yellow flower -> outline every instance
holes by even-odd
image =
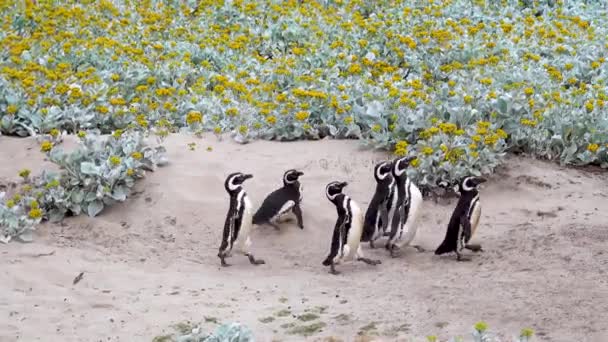
[[[521,329],[520,336],[523,337],[529,338],[533,336],[534,332],[532,329],[528,328]]]
[[[299,121],[303,121],[307,119],[308,118],[310,114],[308,112],[304,111],[300,111],[295,114],[295,119]]]
[[[18,107],[15,105],[9,105],[6,110],[9,115],[13,115],[18,111]]]
[[[135,172],[133,169],[129,168],[126,172],[127,176],[133,176]]]
[[[456,124],[450,123],[442,123],[440,124],[439,125],[439,129],[441,129],[441,131],[447,134],[454,133],[457,131],[457,127]]]
[[[117,81],[120,80],[120,75],[116,74],[112,74],[111,77],[111,78],[113,81]]]
[[[350,116],[344,118],[344,123],[347,125],[351,124],[353,122],[353,118]]]
[[[202,115],[200,112],[196,111],[190,111],[187,115],[186,121],[188,125],[192,125],[194,123],[198,123],[202,122]]]
[[[49,141],[44,141],[41,145],[41,151],[46,152],[50,151],[53,147],[53,144]]]
[[[372,126],[372,131],[376,132],[376,133],[381,131],[382,130],[382,126],[380,124],[376,124]]]
[[[594,110],[594,106],[592,101],[590,100],[586,102],[585,107],[587,112],[592,112]]]
[[[432,147],[427,146],[422,149],[422,153],[426,155],[430,155],[433,154],[434,151]]]
[[[487,323],[480,321],[481,322],[477,322],[474,327],[477,331],[481,333],[482,332],[486,331],[488,327]]]
[[[139,160],[143,158],[143,156],[141,152],[136,151],[132,153],[131,156],[132,157],[137,160]]]
[[[437,341],[437,337],[433,335],[429,336],[427,336],[427,341],[430,342],[435,342]]]
[[[248,132],[248,130],[247,126],[243,125],[239,126],[239,132],[244,135]]]
[[[266,118],[266,122],[271,125],[275,124],[277,120],[276,117],[271,115]]]
[[[23,169],[19,171],[19,176],[23,178],[27,178],[30,174],[32,172],[28,169]]]
[[[587,150],[594,153],[599,149],[599,145],[594,143],[595,144],[590,144],[587,146]]]
[[[229,116],[236,116],[238,114],[238,110],[235,108],[228,108],[226,111],[226,115]]]
[[[33,208],[39,208],[39,204],[36,200],[32,200],[29,204],[30,207]]]
[[[29,212],[28,216],[32,219],[38,219],[42,217],[42,213],[41,209],[37,208],[32,208]]]
[[[470,104],[473,100],[473,97],[469,95],[465,95],[464,97],[464,101],[466,104]]]
[[[505,131],[501,129],[497,129],[496,132],[497,136],[503,139],[505,139],[509,136],[508,135]]]
[[[534,89],[530,87],[528,87],[524,89],[524,93],[529,96],[534,94]]]
[[[415,158],[417,159],[413,159],[410,163],[410,166],[415,167],[417,167],[418,166],[420,162],[418,158]]]
[[[214,128],[214,133],[216,134],[220,134],[222,130],[221,127],[217,126]]]
[[[15,201],[13,200],[9,200],[7,201],[6,201],[5,205],[6,203],[6,205],[9,209],[15,206]]]
[[[80,138],[84,138],[86,136],[86,132],[83,131],[79,131],[77,134],[78,137]]]
[[[121,158],[117,156],[111,156],[109,159],[110,163],[112,166],[116,166],[120,164],[121,162]]]

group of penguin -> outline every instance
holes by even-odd
[[[361,242],[369,242],[371,248],[375,248],[374,244],[380,237],[388,237],[385,246],[391,257],[398,257],[402,248],[409,245],[417,233],[417,221],[423,199],[420,190],[408,177],[406,171],[414,157],[401,157],[393,160],[381,161],[374,166],[374,177],[376,181],[376,190],[364,215],[358,203],[343,192],[348,182],[340,181],[333,181],[326,185],[325,192],[327,198],[337,209],[337,218],[332,236],[329,255],[322,261],[322,266],[330,266],[330,274],[340,274],[334,266],[348,260],[360,261],[370,265],[380,264],[381,260],[374,260],[364,257]],[[244,182],[254,175],[237,172],[232,173],[226,178],[224,186],[230,197],[230,203],[224,226],[222,239],[218,255],[222,266],[231,266],[225,261],[234,250],[248,257],[251,264],[256,265],[265,264],[264,260],[255,258],[250,251],[251,241],[250,234],[254,225],[268,225],[278,229],[277,224],[286,221],[287,214],[292,213],[299,228],[304,229],[301,206],[303,189],[299,179],[305,173],[292,168],[284,173],[282,187],[270,193],[264,200],[255,214],[252,203],[243,187]],[[455,252],[458,261],[470,261],[461,254],[464,248],[475,252],[483,251],[480,245],[468,244],[476,230],[480,219],[481,209],[478,186],[487,180],[481,177],[467,176],[460,179],[455,189],[460,197],[449,222],[444,240],[435,251],[436,255]],[[410,245],[419,251],[423,251],[422,247]]]

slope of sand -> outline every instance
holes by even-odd
[[[106,210],[97,218],[80,217],[67,219],[63,224],[40,226],[33,244],[13,243],[0,246],[0,341],[150,341],[156,336],[172,332],[171,324],[201,322],[205,332],[214,328],[217,322],[241,321],[253,330],[258,341],[285,341],[320,340],[330,335],[352,342],[360,335],[378,336],[377,341],[396,341],[403,337],[437,335],[443,339],[461,333],[468,337],[473,323],[484,319],[506,342],[523,327],[531,327],[539,334],[537,341],[608,341],[608,220],[607,175],[603,172],[566,169],[554,164],[515,157],[509,158],[504,167],[481,189],[482,217],[476,239],[486,251],[472,256],[474,261],[458,263],[453,256],[437,257],[432,252],[442,240],[455,200],[423,203],[419,234],[414,241],[428,251],[421,253],[408,248],[401,259],[390,259],[383,247],[371,251],[365,243],[366,256],[383,260],[376,268],[362,263],[340,265],[341,276],[330,275],[321,263],[327,254],[336,217],[335,209],[324,196],[324,187],[330,180],[348,180],[347,193],[365,209],[373,191],[372,165],[387,155],[358,149],[356,141],[276,142],[257,141],[247,145],[176,135],[166,141],[171,164],[146,177],[131,200]],[[261,226],[253,235],[253,253],[268,263],[254,268],[245,257],[231,257],[232,267],[221,270],[216,256],[229,199],[222,185],[226,175],[236,170],[255,174],[245,187],[257,206],[268,192],[280,185],[283,171],[293,167],[304,171],[304,231],[289,223],[280,231]],[[26,167],[36,171],[46,164],[34,140],[0,137],[0,181],[17,181],[17,171]],[[319,323],[327,324],[309,338],[290,333],[294,327]],[[74,286],[71,281],[82,271],[83,279]],[[199,147],[191,152],[186,144],[195,141]]]

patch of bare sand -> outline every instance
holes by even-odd
[[[202,329],[211,330],[217,322],[240,321],[252,328],[258,341],[300,341],[306,338],[289,332],[313,332],[306,340],[320,340],[331,335],[352,342],[358,334],[377,336],[376,340],[393,341],[403,337],[437,335],[442,339],[459,334],[468,335],[474,322],[484,319],[504,341],[523,327],[533,327],[539,335],[537,341],[607,341],[608,335],[605,313],[608,309],[608,217],[605,173],[589,173],[529,159],[511,157],[481,190],[482,218],[476,239],[485,249],[468,263],[456,263],[454,256],[438,257],[432,253],[442,240],[455,199],[447,203],[424,202],[416,243],[428,250],[424,254],[408,248],[401,259],[390,259],[383,248],[372,250],[365,244],[365,253],[384,262],[376,267],[361,263],[338,265],[341,275],[332,277],[321,264],[328,251],[336,216],[334,207],[324,197],[324,187],[330,180],[347,180],[347,193],[365,209],[375,189],[371,166],[387,154],[357,149],[357,141],[274,142],[258,141],[247,145],[175,135],[166,140],[171,164],[151,174],[141,183],[132,199],[109,209],[96,218],[80,217],[67,219],[63,224],[40,226],[33,244],[12,243],[0,247],[0,341],[60,340],[65,341],[150,341],[156,336],[172,331],[169,325],[186,322],[203,322]],[[231,257],[232,268],[221,269],[216,256],[229,199],[222,185],[226,175],[236,170],[255,174],[245,187],[257,207],[265,195],[280,185],[282,173],[290,167],[304,170],[304,231],[289,223],[279,232],[262,226],[253,234],[253,253],[268,263],[254,268],[245,257]],[[18,182],[17,171],[26,167],[36,171],[47,165],[34,140],[0,137],[0,178]],[[196,140],[198,148],[191,152],[186,145]],[[84,271],[83,279],[74,285],[73,278]]]

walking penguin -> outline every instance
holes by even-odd
[[[439,255],[452,252],[456,253],[458,261],[469,261],[470,259],[462,257],[460,253],[465,248],[476,252],[481,250],[481,246],[477,245],[469,245],[468,243],[473,236],[477,228],[481,213],[481,208],[478,189],[479,184],[486,182],[486,179],[479,177],[467,176],[460,180],[458,187],[460,194],[459,200],[453,212],[447,228],[445,239],[436,250],[434,254]]]
[[[252,178],[253,175],[236,172],[230,174],[225,181],[224,186],[229,195],[230,199],[229,209],[226,217],[222,240],[219,250],[218,256],[221,262],[221,266],[225,267],[231,265],[226,263],[225,258],[229,257],[235,245],[238,252],[243,254],[248,257],[251,264],[256,265],[265,264],[264,260],[256,259],[249,251],[251,243],[250,235],[252,227],[252,214],[253,210],[251,201],[242,186],[245,180]]]
[[[298,226],[303,229],[303,222],[300,204],[302,200],[302,186],[298,178],[305,173],[294,169],[290,169],[285,172],[283,176],[283,186],[269,194],[264,200],[262,204],[253,217],[253,224],[257,225],[264,224],[268,224],[279,230],[277,223],[284,215],[291,211],[295,214]]]
[[[400,249],[404,246],[409,245],[416,235],[418,227],[416,225],[420,210],[421,205],[423,201],[421,192],[415,184],[407,177],[406,170],[410,163],[415,157],[402,157],[394,160],[392,164],[392,175],[395,181],[396,193],[397,198],[394,213],[391,219],[391,227],[389,237],[386,246],[392,257],[397,257]],[[420,252],[424,250],[419,246],[412,246]]]
[[[330,266],[330,273],[336,275],[340,273],[335,269],[335,265],[343,261],[355,259],[355,260],[364,262],[370,265],[376,265],[381,263],[380,260],[372,260],[364,257],[360,244],[363,227],[363,215],[358,204],[341,191],[347,186],[347,182],[332,181],[326,187],[326,196],[336,207],[338,216],[332,237],[330,252],[326,259],[321,263],[325,266]]]
[[[374,170],[374,177],[376,181],[376,189],[365,214],[364,225],[361,242],[369,242],[371,248],[374,248],[374,242],[379,238],[385,235],[389,222],[389,215],[390,203],[388,203],[392,198],[390,197],[391,191],[391,187],[394,181],[391,175],[392,165],[390,161],[383,161],[375,165]]]

